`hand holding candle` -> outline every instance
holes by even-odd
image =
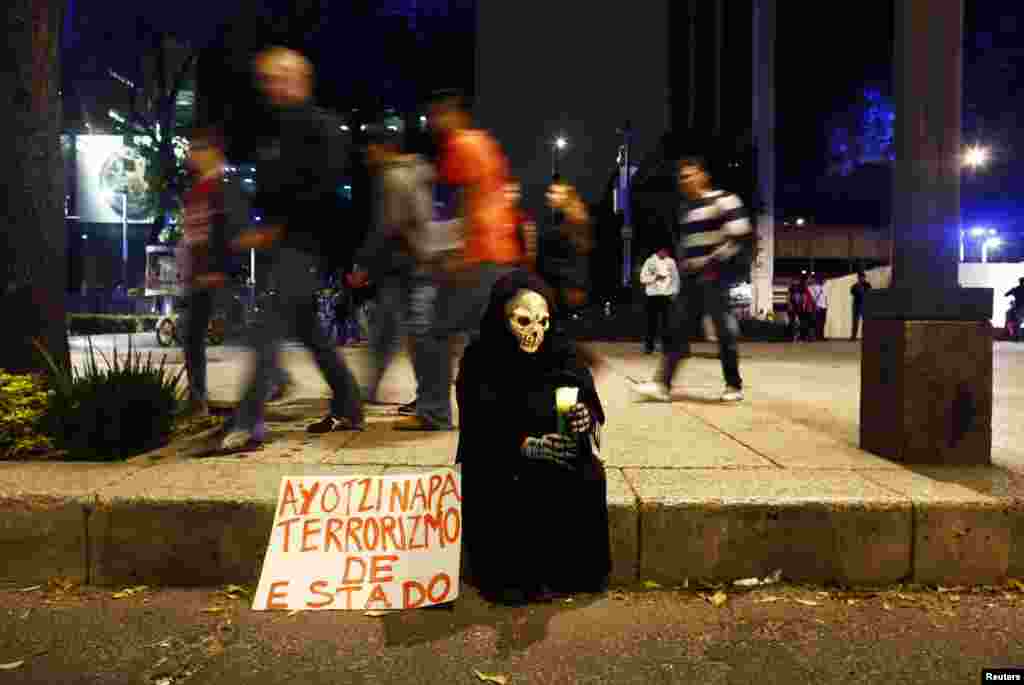
[[[569,434],[568,417],[569,413],[577,403],[579,390],[578,388],[570,387],[561,387],[556,389],[556,410],[558,421],[558,432],[561,434]]]

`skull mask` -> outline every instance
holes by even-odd
[[[529,290],[521,290],[506,304],[505,311],[509,328],[518,341],[521,350],[529,354],[535,353],[539,348],[550,325],[550,315],[548,305],[544,297],[536,292]]]

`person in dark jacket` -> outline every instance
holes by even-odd
[[[522,269],[502,277],[494,286],[478,337],[467,347],[458,367],[456,394],[460,418],[456,463],[461,465],[463,489],[463,537],[473,584],[491,601],[514,604],[543,597],[548,591],[563,593],[603,591],[611,568],[606,476],[600,456],[600,431],[606,419],[591,372],[572,341],[551,323],[555,305],[551,291],[540,278]],[[557,408],[560,388],[576,389],[576,397],[567,400],[561,422]]]
[[[348,164],[348,151],[333,120],[311,106],[313,67],[300,53],[279,47],[261,51],[253,61],[257,77],[273,114],[274,128],[259,147],[260,186],[256,202],[264,217],[263,223],[240,236],[233,244],[236,250],[265,249],[274,256],[270,269],[280,292],[266,319],[266,324],[256,329],[252,343],[257,357],[231,431],[222,444],[226,450],[238,449],[262,438],[254,432],[260,422],[273,371],[280,367],[279,344],[289,335],[296,335],[311,352],[332,391],[329,415],[307,428],[312,434],[340,430],[363,430],[364,416],[357,382],[318,324],[313,292],[319,288],[325,255],[345,242],[334,239],[345,226],[324,226],[323,208],[333,201]]]
[[[863,317],[864,300],[866,295],[872,288],[864,272],[860,271],[857,275],[858,279],[856,283],[852,286],[850,292],[853,299],[853,314],[852,331],[850,341],[857,340],[858,336],[860,322]]]
[[[585,204],[571,185],[559,178],[547,190],[547,202],[554,214],[553,225],[542,235],[540,251],[541,257],[540,274],[555,291],[561,316],[568,316],[586,303],[589,283],[589,259],[593,246],[593,238],[591,220]]]

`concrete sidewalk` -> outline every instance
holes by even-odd
[[[593,347],[609,361],[596,378],[609,421],[604,431],[615,582],[724,580],[767,575],[779,568],[790,580],[855,585],[885,584],[903,580],[946,585],[992,583],[1024,573],[1024,367],[1024,346],[997,343],[993,445],[995,465],[989,468],[907,468],[858,450],[859,344],[832,342],[813,344],[748,344],[741,346],[747,401],[738,405],[720,405],[721,373],[711,345],[700,345],[679,379],[685,387],[672,404],[635,403],[628,382],[649,378],[657,358],[643,355],[639,343],[597,343]],[[309,474],[377,474],[453,463],[458,433],[407,433],[391,430],[395,408],[369,408],[367,432],[309,436],[303,427],[326,409],[326,389],[304,351],[288,351],[285,359],[298,384],[292,398],[270,411],[270,441],[262,450],[229,457],[198,457],[210,446],[200,441],[174,445],[122,464],[0,463],[0,578],[31,583],[61,574],[96,584],[197,585],[255,580],[272,524],[274,501],[281,476]],[[210,368],[211,394],[219,402],[236,402],[247,363],[245,355],[214,355]],[[400,403],[413,398],[412,371],[404,357],[391,370],[382,387],[383,399]],[[359,347],[343,350],[359,380],[366,378],[367,350]]]

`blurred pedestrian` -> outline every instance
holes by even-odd
[[[578,310],[586,304],[589,285],[589,258],[593,248],[593,228],[587,207],[572,185],[558,177],[549,187],[546,195],[547,203],[552,212],[552,224],[542,237],[540,274],[555,291],[557,299],[557,310],[564,318],[578,315]]]
[[[676,215],[679,239],[677,258],[682,273],[680,293],[673,302],[667,339],[660,366],[653,381],[634,385],[634,390],[643,397],[660,401],[670,401],[670,391],[677,369],[691,354],[690,337],[696,327],[697,318],[705,312],[711,316],[715,326],[726,388],[720,397],[722,401],[731,402],[743,400],[742,381],[739,371],[737,336],[740,330],[729,306],[728,285],[722,274],[742,250],[740,241],[750,238],[751,226],[741,201],[735,194],[713,189],[704,161],[694,157],[680,159],[678,166],[678,183],[682,196]]]
[[[857,272],[857,282],[852,286],[850,291],[853,301],[852,318],[852,331],[850,340],[853,341],[857,339],[861,320],[863,316],[864,301],[865,297],[872,287],[863,271]]]
[[[538,243],[537,225],[533,218],[521,205],[522,189],[519,181],[514,179],[506,184],[505,196],[516,217],[517,234],[524,251],[522,267],[535,272],[537,265]]]
[[[374,224],[366,243],[357,253],[356,259],[366,270],[358,273],[357,282],[373,281],[376,285],[375,317],[369,335],[371,359],[371,371],[366,395],[368,403],[380,405],[379,386],[399,347],[410,304],[409,298],[415,271],[426,259],[424,241],[433,215],[432,196],[434,170],[420,155],[403,154],[399,132],[383,124],[369,126],[366,156],[374,174],[376,208]]]
[[[448,90],[432,97],[429,116],[430,127],[439,142],[438,182],[456,189],[464,245],[443,258],[435,311],[429,333],[418,340],[413,359],[418,385],[415,416],[409,416],[397,423],[395,429],[421,431],[449,430],[453,429],[451,393],[455,335],[477,331],[493,285],[500,277],[522,263],[524,252],[516,231],[516,218],[505,195],[509,174],[507,161],[499,145],[490,134],[475,127],[466,101],[460,94]]]
[[[194,183],[184,197],[183,249],[180,253],[185,261],[182,271],[185,279],[185,322],[184,339],[185,365],[188,373],[190,397],[189,411],[197,416],[209,415],[206,353],[207,331],[212,315],[216,294],[226,285],[228,272],[227,255],[228,217],[224,178],[225,148],[221,131],[209,126],[195,130],[190,137],[188,166],[195,175]]]
[[[814,336],[817,341],[825,341],[825,330],[827,315],[828,302],[822,277],[818,275],[813,278],[809,287],[815,306],[815,332]]]
[[[329,415],[308,427],[309,432],[320,433],[338,430],[363,430],[364,418],[357,382],[319,325],[313,293],[319,288],[324,255],[337,244],[327,232],[345,230],[343,226],[325,225],[324,210],[326,203],[333,203],[348,161],[347,151],[334,120],[312,106],[313,67],[300,53],[279,46],[260,52],[254,61],[255,72],[276,125],[259,150],[260,184],[257,200],[265,221],[240,236],[234,243],[235,250],[268,249],[272,258],[271,272],[279,286],[279,295],[271,304],[263,325],[254,330],[251,344],[257,355],[232,427],[223,443],[224,449],[237,449],[261,440],[263,406],[272,379],[280,365],[280,345],[287,336],[294,335],[309,349],[332,391]]]
[[[810,340],[815,310],[814,299],[809,287],[807,273],[802,273],[799,279],[791,284],[788,298],[791,333],[793,342]]]
[[[661,248],[647,259],[641,269],[640,282],[645,285],[647,312],[647,335],[645,341],[645,354],[654,353],[656,339],[661,333],[664,350],[664,336],[667,332],[669,311],[672,299],[678,294],[680,286],[678,269],[669,249]]]

